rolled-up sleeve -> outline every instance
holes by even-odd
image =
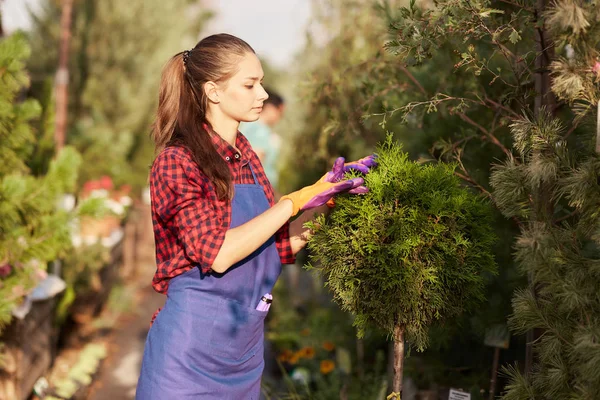
[[[282,264],[293,264],[295,261],[295,257],[292,250],[291,246],[289,230],[289,222],[286,222],[276,233],[275,237],[276,239],[276,246],[279,253]]]
[[[204,272],[208,272],[211,268],[224,240],[227,229],[227,224],[215,209],[211,192],[212,186],[192,161],[177,151],[163,153],[156,160],[152,169],[152,177],[153,205],[156,214],[180,241],[187,259],[193,263],[197,263]]]

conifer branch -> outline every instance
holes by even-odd
[[[460,144],[465,144],[469,141],[474,138],[482,138],[480,139],[484,140],[485,136],[478,135],[476,134],[472,134],[474,135],[470,135],[457,141],[452,143],[452,150],[453,152],[456,151]]]
[[[493,143],[500,148],[507,155],[511,154],[509,150],[501,143],[495,135],[482,126],[471,119],[465,114],[461,112],[455,112],[458,116],[466,122],[482,131],[491,141]]]
[[[578,213],[580,211],[576,209],[566,215],[562,216],[563,217],[557,218],[554,222],[555,224],[559,224],[559,223],[572,217]]]
[[[403,65],[399,65],[399,67],[409,78],[426,97],[427,93],[423,86],[420,83],[408,69]]]
[[[501,109],[514,116],[517,118],[521,118],[521,115],[520,115],[511,109],[491,99],[486,95],[484,101],[499,109]]]
[[[469,0],[467,0],[467,5],[468,3],[470,8],[469,11],[474,15],[476,15],[479,22],[479,26],[488,34],[492,43],[499,48],[501,52],[505,58],[518,82],[518,87],[520,84],[520,75],[516,70],[511,58],[518,62],[522,62],[523,60],[515,55],[507,48],[496,39],[496,35],[492,32],[488,26],[482,19],[479,12],[472,6]],[[532,74],[528,67],[525,63],[525,67],[530,74]],[[511,18],[511,22],[513,21]]]
[[[564,139],[567,139],[577,128],[578,127],[581,120],[580,118],[577,118],[574,122],[570,129],[567,132],[564,137]]]
[[[477,182],[469,176],[455,171],[454,174],[458,177],[474,186],[479,190],[487,197],[493,201],[493,197],[490,192]]]

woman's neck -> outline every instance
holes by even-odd
[[[207,119],[215,133],[217,133],[224,140],[231,145],[235,147],[236,139],[239,126],[239,122],[232,119],[223,115],[211,115],[207,115]]]

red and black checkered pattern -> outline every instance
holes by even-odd
[[[187,149],[180,147],[167,147],[158,156],[152,166],[150,180],[153,225],[155,238],[157,270],[153,279],[153,286],[159,293],[166,293],[170,279],[196,266],[200,267],[204,273],[209,271],[223,243],[226,231],[230,226],[231,208],[231,201],[219,201],[212,184],[196,165]],[[229,164],[234,184],[253,184],[254,180],[249,165],[251,165],[259,184],[263,187],[270,205],[274,205],[274,196],[272,187],[257,156],[244,136],[238,132],[235,148],[225,141],[217,133],[212,135],[214,147]],[[289,227],[287,223],[276,234],[276,244],[282,263],[287,264],[294,262],[289,236]]]

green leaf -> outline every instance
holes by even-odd
[[[480,16],[483,18],[485,18],[489,17],[493,14],[504,14],[504,11],[496,9],[488,9],[480,12],[479,15]]]
[[[509,39],[512,44],[515,44],[522,39],[518,31],[513,28],[511,34],[509,35]]]

